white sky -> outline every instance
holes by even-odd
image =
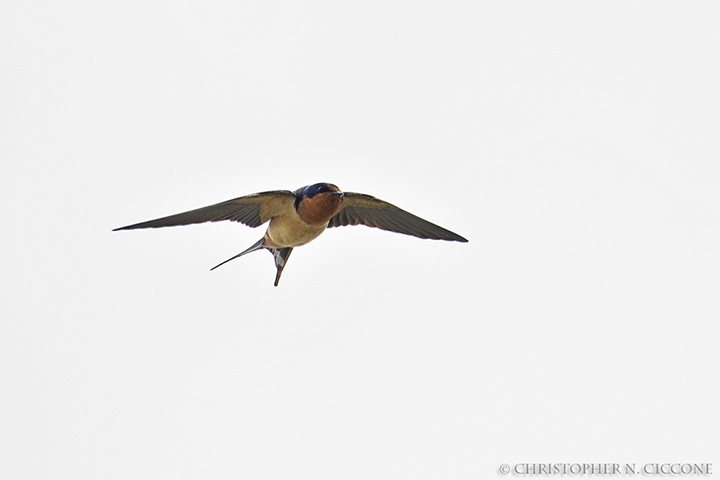
[[[526,462],[711,462],[720,470],[720,165],[720,5],[716,2],[418,2],[385,0],[374,2],[80,2],[3,2],[0,10],[0,213],[3,219],[0,285],[0,478],[107,479],[474,479],[499,477],[499,465]],[[347,190],[373,194],[469,238],[470,244],[426,241],[362,227],[335,228],[293,254],[277,289],[271,255],[257,252],[209,273],[209,268],[254,243],[264,232],[233,223],[114,233],[117,227],[265,190],[293,189],[324,180]]]

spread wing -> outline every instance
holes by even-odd
[[[274,217],[285,213],[294,208],[295,195],[289,191],[281,190],[252,194],[205,207],[140,223],[114,229],[115,230],[123,230],[175,226],[228,220],[242,223],[251,227],[257,227]]]
[[[463,242],[468,242],[464,237],[425,220],[384,201],[369,195],[349,192],[345,192],[341,209],[329,222],[328,227],[335,227],[360,224],[402,234],[410,235],[426,239],[436,239]]]

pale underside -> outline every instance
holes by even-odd
[[[267,245],[278,248],[303,246],[318,237],[327,227],[327,222],[317,225],[310,225],[301,220],[299,216],[294,211],[291,213],[271,218],[265,237]]]

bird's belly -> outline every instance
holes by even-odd
[[[278,248],[293,247],[304,245],[318,237],[327,228],[327,222],[319,225],[311,225],[304,222],[299,217],[285,216],[279,216],[271,219],[266,235],[271,245]]]

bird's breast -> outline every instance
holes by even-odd
[[[297,208],[290,213],[272,218],[269,225],[266,236],[269,244],[277,248],[294,247],[306,244],[319,236],[327,227],[329,220],[340,210],[342,199],[337,195],[322,193],[311,197],[305,197],[298,203]]]
[[[277,248],[294,247],[303,245],[317,238],[326,228],[328,223],[310,225],[302,220],[296,215],[285,215],[275,217],[271,220],[267,230],[266,237],[270,245]]]

